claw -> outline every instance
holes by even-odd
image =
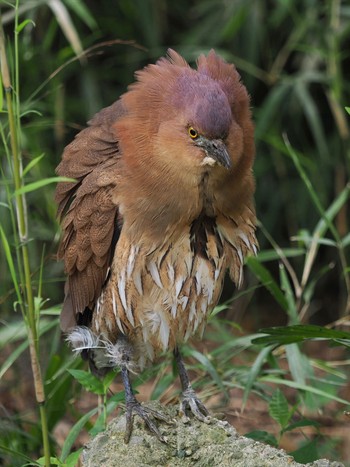
[[[133,426],[133,422],[134,414],[137,414],[145,423],[151,432],[156,435],[158,439],[162,442],[166,443],[165,439],[152,419],[155,418],[161,421],[168,423],[170,422],[167,417],[156,411],[147,407],[143,407],[137,400],[135,397],[127,402],[126,411],[126,426],[124,438],[124,442],[127,444],[129,442],[132,432]]]
[[[210,423],[210,417],[208,411],[204,405],[198,398],[194,390],[193,390],[191,386],[184,391],[183,391],[180,403],[180,414],[186,415],[187,411],[190,410],[195,417],[199,420],[206,423]]]
[[[121,371],[125,390],[126,410],[126,426],[124,438],[124,442],[127,444],[129,442],[133,428],[133,419],[135,414],[139,416],[145,423],[151,432],[157,436],[160,441],[166,443],[166,439],[162,435],[152,417],[169,424],[173,423],[169,419],[162,414],[150,408],[142,406],[135,396],[132,389],[129,374],[127,368],[122,368]]]
[[[174,353],[179,373],[182,389],[182,393],[180,405],[180,414],[186,417],[186,413],[189,409],[195,417],[199,420],[206,423],[210,423],[210,418],[209,413],[205,406],[198,398],[190,383],[188,375],[186,370],[180,353],[178,348],[175,348]]]

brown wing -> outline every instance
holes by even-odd
[[[67,146],[63,154],[61,162],[57,168],[58,175],[77,179],[77,182],[62,182],[58,184],[55,198],[58,205],[58,214],[62,222],[63,234],[57,257],[63,260],[68,277],[65,289],[65,299],[61,317],[61,328],[65,331],[76,325],[79,316],[88,308],[92,310],[104,284],[119,232],[121,221],[118,217],[118,207],[113,201],[113,193],[117,185],[120,157],[117,137],[111,125],[125,113],[121,104],[118,100],[116,103],[97,114],[89,123],[89,127],[80,132],[72,143]]]

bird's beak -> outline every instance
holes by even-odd
[[[196,141],[196,145],[204,149],[207,156],[213,159],[218,163],[225,168],[229,170],[232,166],[232,162],[226,146],[222,140],[218,139],[210,139],[200,136]]]

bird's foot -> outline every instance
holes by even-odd
[[[127,444],[129,441],[132,433],[133,425],[133,419],[135,414],[141,418],[152,433],[155,434],[160,441],[166,443],[166,440],[159,430],[158,427],[154,421],[154,418],[169,424],[173,423],[169,419],[162,414],[148,407],[142,406],[138,400],[134,396],[132,399],[127,401],[126,408],[126,426],[124,438],[124,442]]]
[[[194,390],[193,390],[191,386],[184,390],[181,397],[180,406],[180,415],[184,417],[188,421],[187,412],[191,411],[194,416],[199,420],[206,423],[210,423],[210,416],[208,411],[202,402],[198,398]]]

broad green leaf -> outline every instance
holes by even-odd
[[[289,453],[290,455],[294,457],[295,461],[304,464],[306,464],[314,461],[320,457],[320,455],[318,451],[318,447],[319,443],[317,439],[312,439],[311,441],[307,441],[303,446],[298,449],[294,451]]]
[[[278,422],[282,429],[287,425],[290,419],[291,414],[289,408],[287,400],[282,391],[278,387],[272,396],[269,405],[269,413],[272,418]]]
[[[87,371],[74,369],[70,369],[69,372],[85,389],[98,395],[102,395],[105,394],[105,390],[103,382],[91,373]]]
[[[104,393],[106,393],[111,384],[114,380],[117,374],[114,370],[112,370],[108,372],[103,379],[102,382],[104,389]]]
[[[62,465],[64,465],[58,458],[54,457],[50,457],[50,465],[64,466]],[[44,466],[46,465],[45,457],[42,457],[37,460],[37,461],[39,465]]]
[[[69,454],[65,460],[65,463],[67,467],[76,467],[78,464],[79,466],[78,462],[81,454],[83,450],[83,448],[81,448],[76,451]]]
[[[350,113],[350,107],[345,107],[345,111],[346,110],[349,115]]]
[[[314,421],[306,419],[303,419],[296,422],[292,423],[285,427],[282,431],[283,433],[289,431],[291,431],[297,428],[300,428],[308,426],[313,426],[317,428],[320,427],[320,423],[319,423],[316,421]]]
[[[278,447],[278,443],[276,438],[271,434],[265,431],[261,430],[255,430],[244,434],[244,436],[248,438],[253,439],[262,443],[265,443],[275,447]]]

